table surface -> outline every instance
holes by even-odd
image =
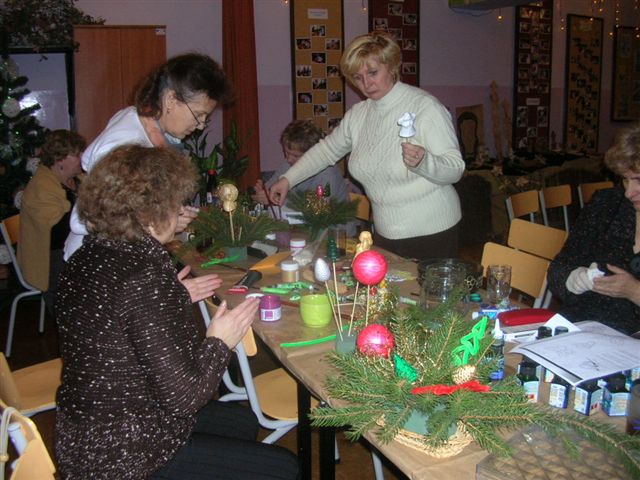
[[[302,347],[281,347],[282,343],[317,339],[336,333],[333,321],[329,326],[321,328],[306,327],[302,322],[296,305],[283,305],[281,320],[274,322],[264,322],[257,319],[253,324],[253,330],[275,355],[285,368],[305,386],[313,396],[333,404],[324,387],[325,379],[333,370],[326,360],[326,354],[334,348],[335,343],[331,341]],[[473,442],[455,457],[438,459],[394,441],[383,445],[370,433],[364,437],[411,479],[425,479],[429,478],[448,479],[475,478],[477,464],[489,455]],[[244,274],[241,268],[249,268],[255,260],[236,264],[240,269],[219,265],[205,270],[199,267],[203,260],[189,252],[183,258],[184,263],[192,265],[195,275],[213,271],[222,278],[224,283],[219,296],[227,300],[231,307],[243,300],[245,295],[227,295],[225,290],[236,283]],[[390,271],[398,270],[416,273],[416,264],[389,253],[385,252]],[[406,281],[394,284],[399,287],[400,295],[410,297],[419,289],[415,281]],[[265,273],[256,286],[272,285],[281,282],[280,273]],[[508,364],[515,365],[519,360],[516,355],[507,355]],[[350,312],[350,308],[342,308],[343,315]],[[622,426],[622,420],[613,419],[618,423]],[[598,415],[607,418],[605,414]]]

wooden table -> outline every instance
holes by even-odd
[[[263,322],[257,319],[253,324],[254,331],[296,380],[298,384],[298,455],[301,463],[302,478],[311,479],[311,427],[308,417],[311,395],[327,403],[333,404],[324,387],[325,379],[333,371],[326,359],[326,354],[334,348],[334,341],[307,346],[291,348],[281,347],[282,343],[316,339],[335,333],[334,323],[322,328],[311,328],[303,324],[296,306],[284,305],[281,320],[276,322]],[[395,441],[385,445],[381,444],[375,436],[366,433],[365,438],[382,454],[411,479],[475,479],[476,465],[489,454],[473,442],[458,455],[450,458],[437,459]],[[232,307],[244,299],[244,295],[226,295],[225,291],[244,275],[242,268],[250,268],[252,261],[239,265],[240,269],[218,266],[213,269],[204,270],[199,267],[200,260],[188,255],[183,259],[193,267],[196,274],[213,271],[222,277],[224,283],[219,295]],[[320,478],[333,479],[335,475],[334,450],[334,428],[320,428]],[[415,263],[385,252],[390,270],[417,271]],[[408,297],[419,288],[414,281],[399,282],[400,295]],[[258,286],[280,283],[280,274],[264,274]],[[512,365],[518,364],[519,358],[511,358],[507,361]]]

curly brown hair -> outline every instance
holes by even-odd
[[[617,174],[622,175],[628,171],[632,171],[636,173],[640,173],[640,121],[629,127],[622,130],[617,134],[613,145],[605,154],[604,160],[607,167]]]
[[[41,164],[48,167],[52,166],[58,161],[65,159],[69,154],[74,155],[79,155],[86,149],[86,140],[78,133],[62,129],[47,132],[45,142],[41,148],[40,159]]]
[[[304,153],[317,143],[324,137],[324,132],[314,122],[307,120],[294,120],[287,125],[281,135],[280,140],[281,146],[300,151]]]
[[[158,119],[162,111],[162,93],[169,89],[175,91],[177,99],[183,102],[191,101],[196,95],[202,93],[219,104],[227,106],[233,99],[233,89],[226,75],[218,63],[208,56],[197,53],[188,53],[173,57],[149,74],[136,92],[135,105],[139,115]]]
[[[172,216],[177,215],[184,202],[192,197],[195,191],[197,180],[197,172],[187,157],[169,148],[149,148],[136,145],[129,145],[115,149],[100,161],[80,187],[77,204],[80,217],[85,223],[90,233],[113,240],[136,241],[149,233],[148,227],[153,226],[156,230],[164,232],[170,223]]]

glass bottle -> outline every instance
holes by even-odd
[[[536,403],[538,399],[539,385],[539,380],[536,374],[536,368],[537,364],[525,358],[518,366],[518,374],[517,376],[523,386],[524,392],[529,402]]]
[[[576,386],[574,398],[574,410],[585,415],[590,415],[600,410],[601,406],[603,391],[599,385],[597,380],[590,380],[582,382]]]
[[[626,378],[624,374],[620,373],[609,376],[606,379],[606,385],[603,394],[602,409],[608,416],[625,416],[629,399],[629,392],[626,388]]]

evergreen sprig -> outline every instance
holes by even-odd
[[[344,406],[314,409],[311,414],[312,424],[318,426],[347,427],[346,436],[354,441],[367,432],[372,432],[383,444],[393,440],[414,411],[424,415],[427,434],[421,438],[425,445],[434,448],[445,445],[450,436],[453,425],[462,424],[467,433],[486,451],[503,456],[512,454],[511,448],[500,434],[511,430],[537,425],[550,435],[559,438],[570,454],[576,452],[576,435],[587,440],[618,459],[632,475],[640,476],[640,438],[628,436],[616,430],[614,426],[570,412],[562,412],[546,405],[528,402],[516,377],[508,376],[500,381],[490,383],[489,374],[496,369],[498,359],[490,358],[492,335],[488,331],[480,344],[479,353],[471,358],[470,363],[476,370],[476,378],[482,383],[491,385],[491,391],[480,393],[460,389],[449,395],[437,396],[433,394],[412,395],[412,387],[439,384],[451,385],[457,368],[452,361],[451,351],[458,345],[462,336],[468,334],[473,324],[454,311],[455,298],[438,310],[439,322],[433,313],[414,308],[396,310],[386,322],[395,337],[395,352],[417,370],[418,378],[414,384],[396,374],[392,358],[368,357],[360,354],[342,355],[332,352],[327,358],[338,374],[326,379],[327,391],[332,399],[347,402]]]
[[[304,192],[290,192],[287,203],[290,208],[301,213],[294,215],[304,222],[304,226],[309,232],[311,241],[316,239],[321,231],[332,226],[340,224],[345,224],[355,219],[357,209],[358,201],[339,201],[331,197],[325,198],[317,197],[315,192],[308,191]]]
[[[200,249],[204,255],[212,256],[225,247],[240,247],[247,246],[257,240],[263,240],[267,234],[278,231],[288,230],[288,223],[263,215],[255,217],[250,215],[238,208],[232,212],[234,232],[234,237],[231,236],[231,225],[229,219],[230,214],[217,207],[213,207],[206,210],[201,210],[197,218],[190,224],[195,236],[189,241],[190,245]]]

